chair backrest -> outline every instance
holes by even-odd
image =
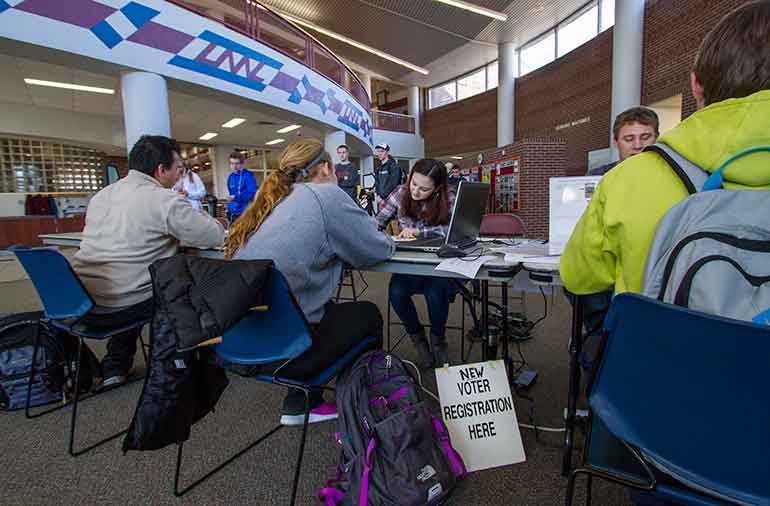
[[[217,354],[228,362],[243,365],[255,365],[290,359],[298,356],[309,348],[312,342],[310,329],[301,310],[296,301],[284,276],[276,269],[271,269],[265,288],[265,303],[269,306],[267,311],[253,311],[225,333],[221,344],[216,347]]]
[[[30,249],[18,249],[14,250],[15,255],[29,276],[43,304],[44,313],[46,317],[55,320],[69,318],[75,318],[85,315],[94,305],[93,300],[83,286],[67,259],[57,250],[46,248],[34,248]]]
[[[652,463],[690,486],[739,504],[770,505],[770,389],[766,378],[770,359],[770,327],[701,313],[636,295],[623,294],[615,297],[605,323],[608,335],[589,399],[592,408],[615,436],[639,448]]]
[[[525,236],[527,232],[526,226],[524,222],[518,215],[512,214],[487,214],[483,216],[480,231],[480,236]]]

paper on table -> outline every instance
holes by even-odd
[[[583,213],[587,207],[602,176],[585,176],[583,177],[566,177],[550,178],[549,183],[549,245],[548,254],[557,255],[562,253],[574,229]]]
[[[548,254],[548,246],[538,241],[513,248],[511,248],[505,251],[505,263],[519,263],[533,257],[541,257]]]
[[[435,270],[455,273],[470,278],[474,278],[484,263],[494,259],[495,257],[491,255],[484,255],[486,256],[481,256],[474,260],[469,260],[458,258],[451,258],[443,261],[435,267]]]

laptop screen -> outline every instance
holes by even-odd
[[[456,244],[470,240],[474,241],[478,239],[482,219],[486,209],[490,187],[488,183],[472,183],[461,181],[453,208],[446,244]]]

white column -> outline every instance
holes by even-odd
[[[365,156],[361,158],[361,162],[360,173],[361,181],[360,183],[361,187],[365,187],[364,175],[372,174],[372,177],[368,178],[368,183],[373,186],[374,182],[373,183],[374,161],[374,156]]]
[[[156,74],[145,72],[128,72],[121,75],[121,87],[126,135],[126,143],[128,152],[143,134],[171,136],[167,88],[165,78]]]
[[[420,102],[420,88],[417,86],[410,86],[408,89],[408,114],[414,118],[415,126],[415,135],[421,135],[420,130],[420,115],[421,111]]]
[[[497,122],[497,146],[502,147],[513,143],[515,135],[515,78],[518,72],[518,55],[515,44],[509,41],[498,45],[498,75],[497,108],[498,117]]]
[[[615,4],[615,23],[613,31],[613,53],[611,123],[618,114],[631,107],[638,106],[641,100],[642,67],[643,47],[643,28],[645,0],[624,0]],[[611,158],[615,162],[618,158],[618,153],[612,142],[612,132],[610,129],[610,145],[612,149]]]
[[[341,131],[332,131],[334,132],[327,133],[325,137],[325,150],[330,154],[334,164],[339,163],[336,150],[341,145],[346,144],[346,139],[345,132]]]
[[[364,87],[369,98],[371,99],[372,95],[372,90],[371,75],[362,72],[358,72],[357,74],[361,81]]]
[[[229,156],[234,150],[236,146],[230,145],[216,145],[212,147],[213,155],[212,164],[214,193],[219,200],[228,196],[227,180],[230,173]]]

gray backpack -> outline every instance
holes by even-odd
[[[394,355],[379,351],[372,351],[361,356],[336,382],[336,399],[339,418],[336,439],[342,447],[342,461],[335,477],[320,491],[319,498],[325,506],[434,506],[444,503],[465,471],[462,459],[452,447],[447,430],[442,421],[430,412],[422,397],[421,389],[401,360]]]
[[[659,143],[646,149],[658,153],[672,168],[682,180],[690,195],[669,210],[657,227],[644,272],[643,295],[706,313],[742,320],[770,324],[770,190],[723,190],[722,170],[737,158],[759,151],[770,151],[770,147],[757,147],[739,153],[728,160],[711,175],[664,144]]]

